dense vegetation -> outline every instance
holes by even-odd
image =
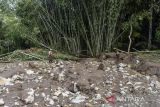
[[[138,50],[153,49],[158,49],[160,46],[160,10],[160,1],[156,0],[0,0],[0,54],[10,52],[17,49],[26,49],[32,47],[37,47],[52,48],[55,50],[61,51],[76,55],[78,56],[83,54],[84,55],[96,56],[103,52],[108,52],[112,51],[114,47],[124,50],[128,51],[136,49]],[[129,45],[129,41],[131,41],[131,45]]]

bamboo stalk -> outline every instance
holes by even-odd
[[[129,42],[128,51],[128,55],[130,52],[131,45],[132,43],[132,39],[131,38],[133,30],[132,24],[129,26],[131,27],[129,37]]]
[[[1,53],[0,58],[3,57],[4,57],[13,53],[14,52],[8,52],[10,53],[2,54]]]
[[[44,61],[44,59],[39,58],[36,56],[32,54],[28,54],[23,52],[19,52],[21,53],[28,56],[35,58],[39,60]]]

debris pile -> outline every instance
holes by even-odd
[[[123,62],[118,63],[113,60],[104,60],[99,62],[95,59],[87,59],[78,62],[74,61],[59,61],[55,63],[50,64],[46,62],[35,61],[31,62],[18,62],[0,65],[0,107],[13,107],[17,106],[20,107],[109,107],[114,104],[119,107],[121,106],[134,107],[138,105],[144,107],[149,104],[160,106],[160,83],[156,75],[143,75],[135,70],[131,69],[132,68],[130,64],[121,63]],[[107,100],[109,96],[114,96],[116,100]]]

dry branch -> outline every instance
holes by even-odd
[[[133,30],[132,24],[129,26],[131,27],[129,37],[129,42],[128,51],[128,55],[130,52],[131,45],[132,43],[132,39],[131,38]]]

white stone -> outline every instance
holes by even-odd
[[[71,100],[72,103],[76,103],[77,104],[85,101],[86,99],[86,97],[81,95],[77,95],[79,96],[76,96],[76,98]]]
[[[20,63],[17,65],[22,67],[23,65]]]
[[[138,60],[136,60],[136,64],[139,64],[141,62]]]
[[[89,85],[92,87],[94,87],[94,84]]]
[[[40,94],[43,96],[41,97],[45,97],[46,96],[45,93]]]
[[[36,103],[33,104],[37,106],[38,106],[38,105],[37,101]]]
[[[155,87],[156,83],[157,82],[153,80],[153,81],[150,82],[150,86],[153,87]]]
[[[5,104],[3,99],[1,97],[0,102],[0,106],[4,105]]]
[[[59,98],[56,96],[51,97],[55,100],[57,100]]]
[[[40,95],[37,93],[34,95],[37,97]]]
[[[33,103],[34,101],[34,94],[35,90],[31,89],[27,89],[29,90],[27,98],[24,99],[24,101],[28,104],[29,103]]]
[[[70,93],[69,91],[64,91],[66,92],[62,92],[63,97],[68,97]]]
[[[119,85],[122,86],[124,85],[120,83]]]
[[[128,68],[131,68],[131,65],[128,64]]]
[[[96,94],[95,100],[100,100],[102,98],[100,94]]]
[[[48,73],[51,73],[50,69],[49,71],[48,69]]]
[[[129,85],[133,85],[130,81],[126,83]]]
[[[49,103],[50,105],[54,105],[54,101],[51,99],[49,99]]]
[[[19,102],[14,102],[16,103],[13,105],[18,106],[20,105]]]
[[[120,63],[119,66],[122,67],[126,67],[127,65],[128,64]]]
[[[143,83],[141,82],[137,82],[133,85],[141,85]]]
[[[58,86],[58,90],[56,90],[54,94],[55,96],[59,96],[62,92],[61,88],[59,87]]]
[[[51,73],[50,76],[53,77],[54,75],[54,73]]]
[[[123,67],[119,67],[119,71],[124,72],[123,68],[124,69]]]
[[[160,82],[158,81],[156,81],[156,88],[159,89],[160,89]]]
[[[150,87],[149,86],[148,90],[152,91],[152,88]]]
[[[34,71],[30,70],[26,70],[26,73],[29,75],[34,74]]]
[[[38,78],[40,81],[43,77],[44,76],[38,76]]]
[[[121,94],[125,95],[126,94],[125,91],[121,91]]]
[[[149,80],[150,78],[150,76],[146,76],[146,79]]]
[[[64,81],[64,75],[65,77],[64,72],[63,70],[59,75],[59,79],[58,77],[59,81]]]
[[[107,67],[106,71],[105,69],[106,72],[110,71],[110,67]]]
[[[9,93],[9,89],[7,87],[6,89],[6,93]]]
[[[141,88],[141,86],[136,86],[134,87],[137,91],[137,89]]]
[[[10,78],[7,79],[3,77],[0,77],[0,85],[7,85],[5,86],[9,85],[13,85],[13,83],[12,83]]]
[[[75,81],[74,84],[74,92],[77,92],[78,91],[77,87],[77,83]]]

